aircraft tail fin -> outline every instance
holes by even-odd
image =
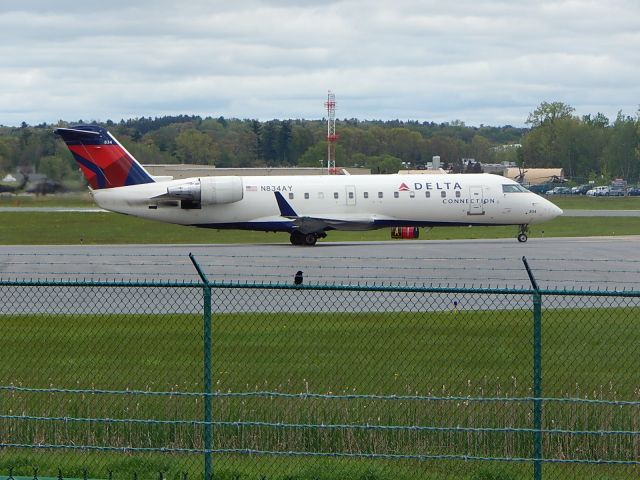
[[[90,185],[94,189],[101,189],[148,183],[153,183],[154,179],[150,175],[122,145],[104,128],[92,125],[83,125],[69,128],[58,128],[53,132],[62,138],[73,155]]]

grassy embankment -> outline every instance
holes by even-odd
[[[531,314],[529,310],[506,311],[321,314],[227,314],[214,316],[213,375],[216,392],[276,391],[286,393],[316,393],[496,397],[527,397],[531,395]],[[201,391],[201,316],[171,314],[167,315],[1,316],[0,327],[6,347],[1,353],[0,383],[34,387],[93,388],[165,391]],[[591,309],[545,310],[543,339],[544,397],[638,400],[637,348],[640,343],[640,330],[632,321],[640,312],[632,308]],[[531,428],[531,403],[354,399],[348,400],[263,397],[215,398],[213,408],[215,421],[256,421],[291,424]],[[215,448],[245,448],[275,451],[465,455],[488,457],[530,457],[532,449],[531,433],[308,428],[215,425]],[[481,462],[431,462],[222,455],[213,456],[218,478],[285,479],[403,479],[426,478],[505,479],[530,478],[530,464],[501,464]],[[202,426],[61,421],[1,420],[0,441],[48,444],[202,448]],[[0,396],[1,411],[35,416],[196,420],[203,418],[200,398],[175,396],[44,394],[14,392]],[[201,475],[201,458],[196,455],[129,454],[9,450],[0,457],[0,476],[12,465],[15,474],[32,475],[36,465],[40,476],[57,476],[57,468],[105,477],[110,469],[119,477],[157,478],[161,470],[171,479],[185,471],[192,479]],[[545,404],[544,428],[576,430],[637,430],[638,407],[552,403]],[[640,455],[634,435],[594,435],[545,434],[545,458],[638,459]],[[549,478],[630,478],[627,467],[545,465]]]

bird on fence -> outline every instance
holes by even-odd
[[[298,270],[294,277],[294,284],[297,285],[301,285],[303,282],[303,272]]]

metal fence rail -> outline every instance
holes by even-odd
[[[30,280],[0,281],[0,333],[0,477],[103,478],[327,479],[501,478],[631,478],[640,472],[640,371],[638,363],[640,291],[540,290],[532,273],[530,288],[451,288],[418,286],[310,285],[211,281],[193,257],[199,281],[181,282],[46,281]]]

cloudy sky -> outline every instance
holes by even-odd
[[[190,0],[111,0],[103,2],[68,0],[1,0],[0,5],[0,124],[12,125],[70,120],[102,120],[173,114],[194,114],[257,119],[321,118],[328,89],[336,93],[338,118],[444,121],[461,120],[470,125],[523,125],[527,116],[541,101],[562,101],[574,106],[577,114],[602,112],[613,118],[618,110],[634,116],[640,103],[640,3],[636,0],[455,0],[365,0],[325,1],[307,0],[238,1]]]

